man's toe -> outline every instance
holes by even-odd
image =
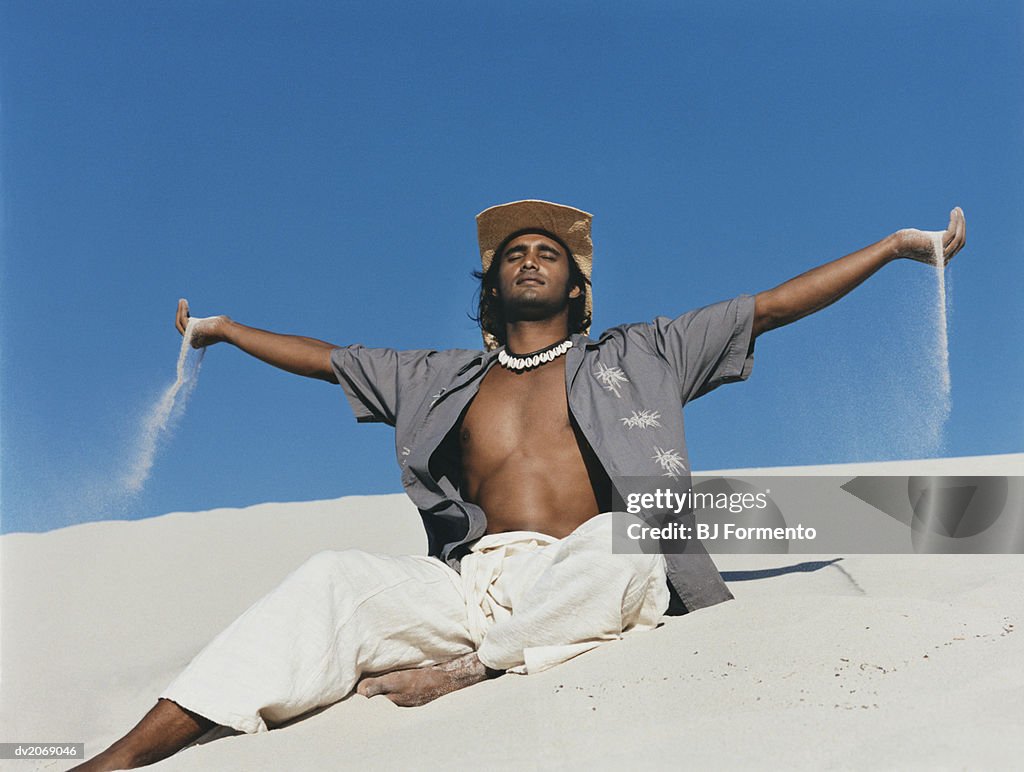
[[[361,695],[368,698],[379,694],[383,691],[377,678],[366,678],[359,682],[356,691]]]

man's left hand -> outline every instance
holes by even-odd
[[[964,214],[959,206],[951,211],[948,228],[944,231],[924,231],[916,229],[904,229],[895,233],[897,250],[896,257],[913,259],[931,265],[936,265],[935,237],[941,234],[942,252],[942,265],[947,265],[952,258],[964,246],[966,238],[966,226]]]

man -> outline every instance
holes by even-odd
[[[279,368],[341,385],[358,421],[382,421],[394,426],[403,484],[424,518],[431,557],[387,558],[355,551],[317,554],[207,646],[133,730],[82,768],[109,769],[149,764],[189,744],[217,723],[251,733],[342,698],[354,690],[365,696],[384,695],[399,705],[416,705],[506,671],[537,672],[630,631],[652,629],[665,611],[690,612],[732,597],[700,542],[689,541],[682,555],[614,555],[611,546],[611,494],[619,478],[661,475],[688,480],[680,404],[750,374],[755,337],[814,312],[836,301],[896,257],[947,263],[966,241],[963,213],[954,208],[945,233],[906,229],[754,297],[744,296],[669,319],[612,328],[595,341],[587,336],[592,310],[590,215],[574,208],[540,201],[520,201],[488,209],[477,217],[482,261],[480,319],[487,351],[400,351],[344,346],[249,328],[222,316],[192,321],[193,346],[229,343]],[[186,301],[179,301],[176,327],[185,334],[190,313]]]

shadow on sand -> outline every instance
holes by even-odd
[[[726,582],[751,581],[775,577],[793,573],[807,573],[821,570],[834,565],[844,558],[836,558],[828,561],[809,561],[787,566],[765,569],[742,571],[723,571],[722,576]]]

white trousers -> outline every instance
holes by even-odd
[[[251,734],[339,700],[351,693],[362,675],[438,664],[474,651],[488,668],[524,673],[538,672],[631,631],[655,628],[669,601],[663,556],[612,554],[611,512],[591,518],[562,540],[530,531],[483,536],[461,562],[461,574],[435,558],[419,556],[390,557],[355,551],[317,553],[243,614],[203,650],[161,696],[222,725]]]

